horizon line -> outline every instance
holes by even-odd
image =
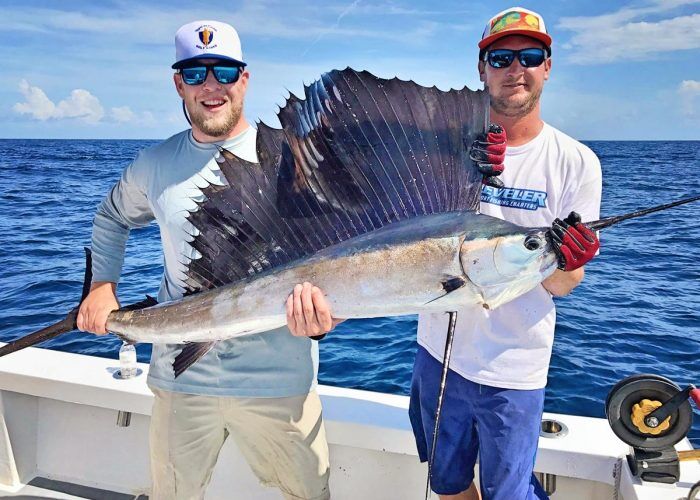
[[[117,137],[93,138],[80,138],[36,137],[0,137],[0,141],[13,140],[29,140],[33,141],[50,140],[81,141],[165,141],[169,137],[161,138],[121,138]],[[700,138],[694,139],[666,139],[662,138],[658,139],[584,139],[576,138],[577,141],[586,142],[700,142]]]

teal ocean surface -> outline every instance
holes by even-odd
[[[545,407],[547,411],[603,417],[605,396],[617,381],[634,373],[653,373],[669,377],[681,386],[700,381],[700,203],[696,203],[625,223],[603,232],[601,255],[587,266],[585,282],[569,297],[557,300],[558,318]],[[0,233],[2,252],[0,271],[0,340],[9,341],[61,319],[76,303],[80,295],[84,264],[82,247],[90,244],[91,221],[95,208],[137,151],[154,141],[90,140],[0,140]],[[700,142],[592,142],[586,143],[600,156],[604,173],[602,216],[615,215],[700,194]],[[320,383],[407,395],[416,347],[416,317],[346,321],[321,342]],[[146,293],[155,295],[161,275],[161,251],[156,225],[131,233],[119,295],[124,304],[140,300]],[[41,347],[116,359],[121,342],[113,336],[98,337],[76,332],[57,338]],[[700,412],[696,408],[691,440],[700,449]],[[151,345],[138,345],[138,360],[148,362]]]

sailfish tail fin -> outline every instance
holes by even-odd
[[[91,250],[85,246],[86,263],[81,296],[78,305],[74,308],[61,320],[49,326],[8,343],[0,348],[0,357],[54,338],[62,334],[71,332],[77,329],[77,318],[80,307],[89,293],[92,280],[92,257]],[[153,306],[157,304],[157,300],[147,295],[145,299],[141,301],[121,308],[120,310],[135,310]]]
[[[85,246],[86,262],[82,291],[80,300],[77,306],[68,313],[65,318],[49,326],[18,339],[0,347],[0,357],[51,339],[65,333],[71,332],[77,328],[77,317],[80,306],[89,293],[92,276],[92,261],[91,250]]]

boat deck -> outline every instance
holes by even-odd
[[[82,500],[86,499],[93,500],[148,500],[148,496],[144,495],[137,496],[64,482],[52,480],[40,477],[36,477],[29,482],[26,486],[15,492],[0,491],[0,498],[23,500],[44,500],[48,499],[65,500]]]

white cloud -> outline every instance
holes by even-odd
[[[146,111],[141,114],[141,124],[147,126],[151,127],[157,125],[157,122],[154,115],[150,111]]]
[[[127,106],[121,107],[115,107],[111,108],[111,113],[113,118],[116,122],[123,123],[129,122],[133,120],[136,116],[134,112]]]
[[[82,89],[76,89],[71,91],[70,98],[60,101],[56,109],[56,114],[55,118],[78,118],[88,123],[96,123],[100,121],[104,115],[104,110],[97,97],[93,96],[89,91]]]
[[[51,119],[66,119],[75,118],[93,124],[100,122],[104,115],[104,110],[98,98],[93,95],[88,91],[83,89],[74,89],[68,98],[60,101],[57,105],[51,100],[41,88],[31,85],[24,79],[19,82],[19,89],[26,101],[14,104],[13,109],[16,113],[27,115],[36,120],[45,121]]]
[[[589,17],[566,17],[561,19],[557,28],[574,32],[570,40],[561,47],[568,52],[567,59],[573,63],[586,64],[617,62],[624,60],[640,61],[655,58],[666,52],[677,50],[687,50],[700,48],[700,30],[696,29],[700,22],[700,14],[684,15],[662,19],[657,17],[677,7],[700,3],[698,0],[678,0],[666,1],[659,0],[646,7],[621,9],[613,13]]]
[[[136,113],[128,106],[122,106],[120,107],[113,107],[110,111],[110,118],[117,123],[132,123],[141,126],[151,127],[157,124],[157,122],[152,112],[148,111],[140,113]]]
[[[691,118],[698,116],[698,112],[696,108],[698,102],[700,102],[700,81],[694,80],[683,80],[678,88],[678,93],[680,96],[682,109],[681,110],[684,115]]]
[[[44,121],[55,116],[56,110],[55,104],[48,98],[43,90],[38,87],[33,87],[25,80],[21,80],[19,85],[20,92],[25,96],[25,103],[16,103],[13,107],[14,111],[21,114],[29,114],[35,119]]]
[[[700,81],[692,80],[684,80],[679,87],[679,92],[683,94],[689,95],[693,95],[695,96],[700,95]]]
[[[47,97],[46,93],[39,87],[32,86],[25,80],[20,80],[19,89],[25,98],[25,102],[17,103],[13,106],[14,111],[20,114],[27,114],[36,120],[45,121],[49,119],[78,118],[90,123],[97,123],[103,118],[104,111],[98,99],[85,89],[74,89],[68,98],[61,101],[57,105]]]

